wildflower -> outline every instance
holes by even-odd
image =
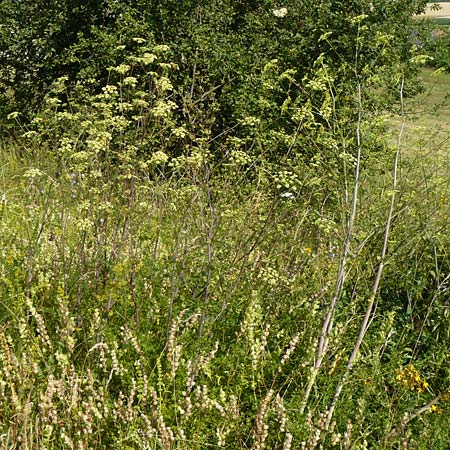
[[[129,85],[135,87],[138,81],[135,77],[129,76],[131,77],[126,77],[123,81],[123,85]]]
[[[297,333],[291,340],[289,344],[289,346],[282,358],[280,367],[279,368],[280,373],[281,371],[281,366],[283,366],[289,359],[293,353],[294,352],[299,340],[299,333]]]
[[[28,178],[32,180],[43,175],[43,172],[37,168],[31,168],[25,172],[23,176],[25,177],[23,178]]]
[[[275,17],[279,17],[281,18],[286,16],[288,12],[287,8],[285,7],[284,7],[277,9],[272,11],[272,12]]]
[[[439,414],[443,411],[442,410],[439,406],[435,405],[432,405],[430,408],[430,412],[434,413]]]
[[[168,160],[169,158],[166,153],[160,150],[158,150],[152,155],[151,162],[156,165],[158,165],[165,164]]]
[[[155,46],[154,49],[155,52],[168,52],[170,49],[171,48],[167,45],[161,44]]]
[[[108,70],[112,70],[122,75],[123,75],[128,72],[131,68],[132,67],[126,64],[120,64],[120,65],[116,67],[108,68]]]
[[[290,450],[291,448],[293,437],[291,433],[287,433],[285,439],[283,447],[283,450]]]
[[[413,366],[409,366],[403,369],[398,369],[396,372],[396,379],[401,385],[419,393],[425,392],[429,386],[428,382],[421,379],[420,373]]]

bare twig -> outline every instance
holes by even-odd
[[[440,393],[439,395],[435,396],[431,401],[408,414],[402,419],[400,425],[392,429],[387,435],[388,440],[394,437],[400,433],[405,427],[408,423],[430,409],[433,406],[437,404],[440,400],[442,396]]]
[[[396,192],[398,181],[398,165],[400,153],[401,143],[404,128],[403,105],[403,93],[404,79],[402,78],[400,90],[400,100],[402,120],[397,140],[397,147],[394,161],[392,190],[390,206],[385,226],[383,245],[380,257],[380,259],[371,294],[355,345],[347,363],[346,369],[342,377],[337,386],[332,402],[330,406],[326,424],[327,430],[331,423],[334,411],[339,398],[348,376],[359,353],[360,348],[366,333],[371,323],[369,323],[375,304],[385,263],[389,237],[396,199]]]
[[[346,234],[343,246],[343,251],[338,272],[336,284],[335,294],[332,299],[322,326],[316,359],[306,388],[305,396],[299,412],[303,413],[310,395],[321,366],[328,347],[329,341],[333,326],[333,320],[336,307],[342,296],[343,288],[347,273],[347,265],[350,252],[350,246],[352,238],[357,209],[360,180],[361,154],[361,133],[362,111],[362,99],[361,84],[358,79],[357,89],[358,109],[358,114],[356,130],[357,150],[356,163],[354,175],[353,190],[351,204],[349,204],[349,192],[346,184],[346,209],[351,211],[347,216],[346,225]],[[355,57],[357,63],[358,57],[358,49]]]
[[[209,182],[209,173],[207,173],[205,187],[207,200],[208,200],[208,218],[205,213],[202,219],[203,228],[206,235],[207,269],[207,277],[203,293],[203,306],[199,326],[198,335],[199,339],[203,336],[205,319],[206,319],[206,306],[209,300],[212,273],[213,251],[213,241],[215,233],[216,218],[214,208],[212,202],[211,190]]]

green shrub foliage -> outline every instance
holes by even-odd
[[[391,68],[392,59],[403,64],[409,59],[412,43],[409,37],[413,27],[411,16],[422,9],[425,2],[395,1],[332,1],[314,2],[310,0],[278,2],[270,1],[196,1],[192,0],[162,2],[154,0],[128,1],[103,1],[82,2],[20,2],[20,8],[12,1],[4,1],[1,6],[0,49],[1,74],[0,85],[9,110],[36,110],[54,80],[65,75],[71,84],[81,80],[93,79],[98,87],[107,84],[109,66],[117,66],[128,54],[136,49],[135,37],[170,46],[174,61],[180,69],[173,81],[178,96],[197,108],[210,109],[214,104],[214,133],[218,134],[238,125],[238,119],[250,108],[253,116],[262,116],[266,112],[257,101],[263,87],[260,74],[268,64],[277,59],[281,72],[294,69],[292,76],[297,82],[295,90],[301,92],[303,78],[315,70],[315,62],[322,54],[333,70],[339,70],[339,83],[355,81],[355,71],[347,69],[354,66],[356,42],[364,38],[365,45],[360,45],[357,72],[359,77],[367,76],[361,69],[365,66]],[[379,56],[379,35],[389,38],[389,58]],[[363,30],[353,18],[366,15]],[[284,99],[280,93],[272,92],[274,101],[280,104]]]

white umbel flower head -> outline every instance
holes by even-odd
[[[283,8],[276,9],[272,11],[272,12],[275,17],[279,17],[281,18],[286,16],[288,12],[288,9],[285,7],[281,7]]]

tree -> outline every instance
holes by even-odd
[[[277,14],[281,4],[273,0],[209,0],[205,1],[193,0],[124,0],[54,1],[4,0],[0,7],[0,64],[0,88],[6,105],[5,112],[18,109],[25,114],[36,108],[53,80],[61,76],[68,76],[71,83],[88,78],[96,80],[97,87],[103,85],[108,77],[108,68],[123,60],[134,48],[133,38],[140,37],[169,45],[180,69],[175,80],[177,95],[197,110],[210,108],[214,103],[213,132],[217,134],[236,127],[239,119],[251,112],[254,116],[268,113],[259,106],[260,95],[272,95],[270,100],[281,106],[287,97],[279,91],[268,92],[262,74],[264,67],[276,59],[280,74],[291,68],[294,83],[285,82],[286,88],[301,94],[303,78],[316,70],[315,61],[322,55],[339,84],[352,83],[356,74],[363,77],[362,67],[386,67],[386,58],[380,56],[379,35],[389,36],[390,66],[393,58],[401,65],[408,61],[412,47],[411,32],[418,26],[411,17],[425,8],[426,0],[373,0],[327,0],[319,2],[311,0],[286,0],[283,4],[286,14]],[[358,30],[360,23],[353,18],[366,15],[363,37]],[[355,48],[360,52],[355,68]],[[365,39],[364,46],[357,42]]]

